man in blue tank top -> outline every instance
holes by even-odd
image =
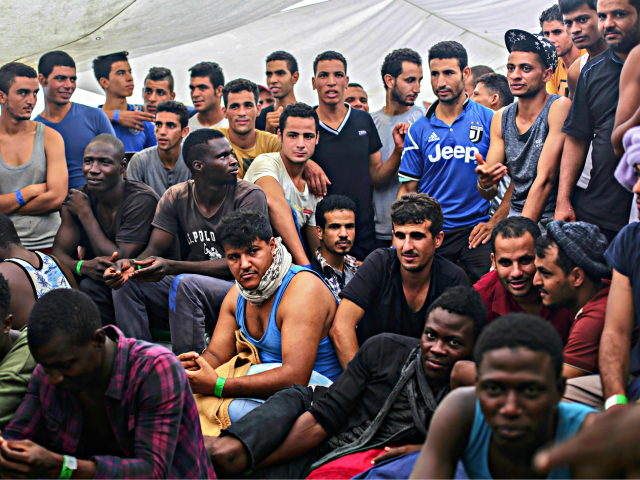
[[[187,371],[193,392],[227,398],[243,397],[265,399],[277,392],[295,384],[308,385],[313,370],[334,381],[343,372],[328,335],[338,304],[336,298],[326,283],[313,271],[292,264],[292,258],[279,237],[275,239],[268,219],[264,214],[250,211],[236,211],[223,218],[218,228],[218,240],[224,251],[229,268],[236,281],[223,302],[210,344],[201,356],[195,352],[181,354],[179,358]],[[218,376],[215,370],[236,355],[236,331],[239,327],[247,340],[257,348],[261,363],[281,363],[278,367],[255,375],[224,379]]]
[[[412,478],[432,479],[453,478],[460,459],[469,478],[537,478],[538,474],[533,468],[533,457],[536,451],[546,445],[567,440],[595,420],[594,409],[581,404],[561,402],[567,380],[562,376],[563,360],[563,346],[559,336],[551,324],[534,315],[518,313],[505,316],[493,322],[484,330],[474,349],[474,358],[478,372],[476,386],[458,389],[444,400],[434,416],[425,445],[412,473]],[[571,478],[571,470],[565,467],[552,470],[547,478]]]

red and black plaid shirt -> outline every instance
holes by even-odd
[[[111,382],[105,394],[107,413],[120,449],[126,454],[124,458],[112,456],[94,456],[90,458],[98,464],[95,478],[217,478],[204,445],[197,407],[183,367],[174,355],[163,347],[126,337],[116,327],[106,326],[104,332],[118,344]],[[2,437],[7,440],[29,439],[61,454],[76,455],[82,435],[82,410],[75,394],[49,384],[44,369],[38,364],[31,379],[25,398],[13,419],[2,433]]]

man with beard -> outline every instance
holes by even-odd
[[[399,133],[400,125],[407,123],[411,124],[424,115],[424,109],[414,104],[420,92],[420,84],[423,78],[422,65],[422,59],[418,53],[408,48],[402,48],[394,51],[387,55],[381,69],[381,75],[386,94],[386,103],[384,107],[371,114],[383,144],[381,151],[382,162],[393,162],[396,172],[399,167],[405,138]],[[390,247],[392,238],[392,228],[390,216],[391,205],[396,199],[400,186],[397,176],[393,176],[385,185],[374,189],[374,193],[376,241],[377,247]]]
[[[501,217],[489,218],[490,201],[482,198],[476,189],[475,154],[486,156],[490,146],[490,130],[493,111],[472,101],[465,92],[465,82],[470,74],[467,53],[462,45],[452,40],[435,44],[429,51],[429,65],[432,88],[438,99],[428,110],[426,116],[416,121],[409,129],[405,139],[399,173],[401,185],[397,196],[418,191],[438,200],[443,210],[445,235],[440,250],[440,255],[453,262],[461,261],[475,278],[479,278],[490,270],[490,247],[487,243],[494,225]]]
[[[356,274],[360,264],[353,256],[347,255],[352,247],[355,236],[355,203],[347,197],[339,195],[331,195],[324,198],[318,203],[315,214],[317,236],[320,244],[311,260],[311,268],[322,276],[337,296],[342,290]]]
[[[266,60],[266,71],[267,85],[271,94],[275,99],[275,103],[263,107],[255,121],[256,129],[266,131],[273,134],[277,133],[277,129],[279,125],[279,118],[284,108],[290,104],[297,103],[294,91],[294,85],[298,82],[299,76],[298,63],[294,56],[287,52],[283,51],[277,51],[270,54]]]
[[[542,231],[548,220],[552,219],[555,208],[557,189],[557,173],[563,148],[565,135],[561,130],[571,103],[567,98],[548,93],[544,87],[557,67],[557,51],[555,46],[544,37],[519,30],[508,30],[505,35],[505,43],[510,53],[507,65],[507,76],[512,93],[519,98],[517,102],[496,113],[492,121],[491,145],[486,162],[480,157],[476,170],[478,174],[477,189],[484,198],[491,199],[496,196],[499,181],[508,171],[512,182],[495,217],[509,210],[509,216],[522,215],[540,223]]]
[[[634,114],[638,104],[637,89],[625,94],[624,101],[619,102],[620,85],[631,86],[637,81],[632,70],[626,81],[621,81],[621,73],[631,50],[640,43],[640,23],[638,15],[640,4],[637,0],[599,0],[597,6],[600,29],[609,49],[589,61],[581,73],[577,84],[573,102],[563,129],[567,135],[563,153],[559,179],[558,202],[554,218],[569,221],[584,221],[597,225],[610,243],[622,228],[629,222],[632,194],[619,184],[613,175],[619,161],[613,144],[621,155],[622,138],[627,129],[635,124],[626,121]],[[590,144],[592,148],[592,161],[591,178],[587,188],[572,194],[584,166]],[[629,69],[634,70],[633,60]]]
[[[42,123],[30,120],[39,88],[37,73],[33,68],[13,61],[0,68],[0,104],[2,108],[0,119],[0,202],[0,212],[8,216],[13,223],[24,246],[29,250],[43,250],[46,254],[52,246],[57,231],[60,226],[60,210],[67,191],[68,183],[68,176],[65,158],[64,141],[59,133]]]
[[[160,103],[155,109],[155,131],[158,145],[144,150],[133,155],[127,167],[127,177],[131,180],[137,181],[147,184],[161,197],[167,189],[174,185],[185,182],[191,179],[191,174],[183,159],[181,146],[183,140],[189,133],[187,108],[182,104],[172,100]]]

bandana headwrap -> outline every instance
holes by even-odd
[[[241,295],[252,305],[260,305],[273,296],[279,287],[292,264],[292,257],[286,248],[282,243],[282,238],[275,238],[276,248],[272,263],[262,278],[257,288],[250,290],[245,289],[240,283],[236,281],[236,285]]]

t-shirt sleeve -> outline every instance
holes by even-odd
[[[368,153],[372,154],[380,150],[383,145],[379,134],[373,118],[369,115],[368,119],[370,124],[369,127],[369,140]]]
[[[269,219],[267,201],[265,193],[259,188],[255,188],[245,195],[242,199],[237,207],[238,211],[239,209],[262,213]]]
[[[346,298],[357,305],[364,310],[368,310],[378,297],[384,268],[386,263],[382,253],[375,251],[369,255],[358,269],[355,275],[340,293],[340,298]]]
[[[591,141],[593,139],[595,127],[594,120],[589,108],[589,102],[586,85],[585,75],[581,74],[578,81],[574,95],[574,98],[561,132],[569,134],[582,139]]]
[[[638,231],[637,224],[630,224],[622,229],[610,245],[605,253],[605,257],[613,268],[623,275],[630,277],[630,273],[628,269],[628,264],[631,259],[637,259],[634,246]]]
[[[145,122],[145,128],[146,138],[144,148],[147,148],[152,147],[157,145],[157,141],[155,133],[155,129],[154,125],[150,122]]]
[[[140,157],[138,153],[135,153],[132,157],[127,167],[126,174],[128,180],[136,181],[141,182],[146,184],[144,176],[144,169],[141,164],[142,162]]]
[[[604,312],[597,309],[593,309],[583,314],[574,324],[570,332],[568,340],[564,350],[564,363],[568,365],[585,371],[589,373],[594,374],[598,372],[599,358],[598,359],[600,341],[604,325]]]
[[[256,157],[245,174],[243,179],[253,183],[266,176],[272,177],[279,183],[281,183],[278,167],[274,161],[268,157],[260,155],[261,156]]]
[[[420,181],[423,175],[424,165],[422,152],[419,146],[422,130],[418,121],[411,125],[405,137],[404,148],[402,154],[399,172],[400,176],[412,181]]]
[[[273,136],[270,138],[269,151],[270,152],[280,152],[282,147],[281,143],[278,140],[277,136]]]
[[[152,222],[158,201],[153,195],[147,194],[138,194],[129,200],[123,211],[120,228],[116,236],[116,242],[144,245],[148,243],[152,228]]]
[[[115,136],[115,132],[111,122],[104,111],[100,108],[96,108],[95,123],[95,136],[106,133]]]
[[[175,235],[179,229],[179,219],[178,215],[176,195],[173,188],[169,188],[163,195],[158,203],[153,220],[152,225],[162,230]]]

